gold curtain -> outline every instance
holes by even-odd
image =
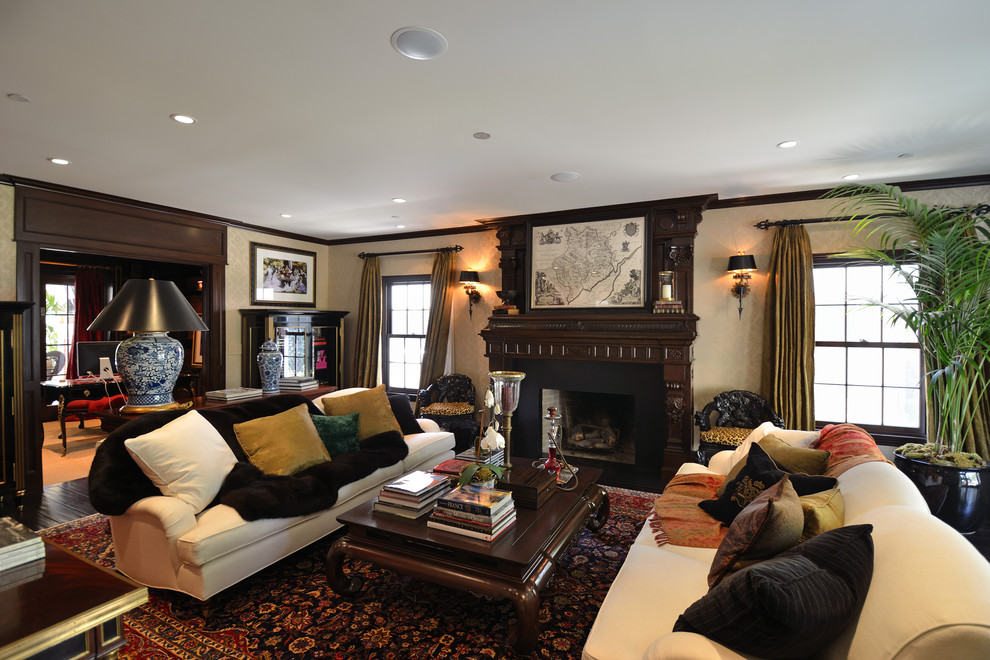
[[[366,257],[362,272],[356,335],[354,366],[354,386],[374,388],[378,383],[378,367],[382,325],[382,287],[379,257]]]
[[[447,346],[449,337],[450,321],[453,296],[455,252],[443,251],[435,254],[431,278],[431,305],[420,378],[419,389],[424,389],[436,379],[444,374]]]
[[[762,387],[763,395],[784,420],[786,428],[814,430],[814,407],[813,403],[815,310],[812,268],[813,258],[809,236],[802,225],[779,227],[775,235],[769,265],[764,328]]]

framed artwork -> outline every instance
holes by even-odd
[[[202,331],[194,331],[192,341],[192,350],[190,359],[190,363],[195,366],[202,366],[203,361],[202,352]]]
[[[647,259],[646,217],[630,218],[538,226],[531,227],[530,309],[623,308],[643,307],[645,303],[645,278]]]
[[[261,244],[252,242],[250,246],[252,275],[251,288],[251,304],[269,306],[315,307],[316,261],[316,252],[286,249],[278,246]]]

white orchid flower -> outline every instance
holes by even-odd
[[[494,395],[491,388],[488,388],[485,393],[484,400],[484,406],[487,408],[491,408],[495,405]]]
[[[503,436],[493,428],[489,426],[480,442],[481,450],[492,451],[504,448],[505,441]]]

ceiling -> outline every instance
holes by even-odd
[[[0,0],[0,172],[203,213],[327,240],[473,226],[477,219],[714,193],[721,199],[830,188],[852,173],[862,182],[909,181],[990,173],[990,3],[985,0],[754,1],[545,0]],[[405,26],[427,26],[444,35],[449,49],[433,60],[410,60],[392,49],[390,35]],[[183,126],[169,119],[175,113],[191,115],[197,123]],[[551,174],[580,173],[574,182],[555,182]],[[786,139],[799,142],[789,150],[775,146]],[[53,165],[50,157],[67,158],[70,165]]]

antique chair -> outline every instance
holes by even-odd
[[[698,461],[706,466],[711,456],[719,451],[736,448],[755,428],[768,420],[776,426],[783,427],[784,423],[780,415],[771,407],[767,401],[755,393],[744,390],[733,390],[720,393],[699,412],[695,412],[694,421],[701,431],[699,448],[697,453]],[[717,413],[713,426],[712,413]]]
[[[426,388],[419,392],[417,401],[420,417],[432,419],[444,430],[454,433],[457,452],[473,446],[474,438],[479,431],[475,417],[475,391],[471,378],[462,374],[447,374],[438,378]]]

